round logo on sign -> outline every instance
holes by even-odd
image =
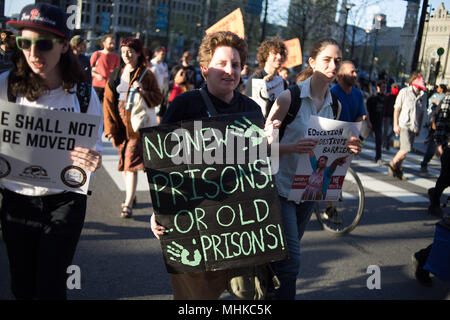
[[[1,157],[0,158],[0,178],[3,178],[9,175],[11,171],[11,167],[9,163],[5,158]]]
[[[82,186],[86,183],[87,179],[87,175],[83,169],[77,166],[69,166],[65,168],[64,168],[62,172],[61,173],[61,179],[63,183],[69,187],[74,188],[78,188]]]

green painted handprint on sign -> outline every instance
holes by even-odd
[[[265,137],[265,133],[263,129],[260,128],[245,117],[243,117],[243,120],[247,123],[243,123],[239,121],[235,120],[235,124],[239,125],[241,127],[238,127],[233,125],[229,126],[235,131],[230,132],[233,134],[240,137],[250,138],[252,142],[252,147],[254,147],[262,143]],[[249,148],[245,147],[244,149],[245,151]],[[256,133],[256,136],[253,134]]]
[[[194,267],[199,265],[201,261],[202,258],[199,250],[197,249],[196,248],[193,254],[193,260],[189,260],[189,258],[188,258],[191,254],[190,252],[181,245],[174,241],[171,242],[172,246],[167,244],[167,253],[172,256],[170,256],[169,259],[176,262],[179,262],[185,265]],[[196,242],[194,238],[192,242],[196,246]]]

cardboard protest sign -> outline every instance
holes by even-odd
[[[263,79],[251,79],[252,89],[252,99],[261,107],[263,115],[266,115],[268,110],[266,110],[268,104],[272,105],[284,89],[284,82],[282,76],[275,76],[269,83]]]
[[[90,179],[90,172],[78,166],[73,165],[69,152],[77,146],[94,149],[98,137],[101,120],[100,116],[77,113],[70,113],[33,107],[22,106],[2,101],[0,105],[0,179],[7,181],[30,184],[43,187],[60,189],[85,194],[87,193]]]
[[[297,66],[302,64],[302,53],[301,48],[300,41],[298,38],[294,38],[289,40],[283,41],[286,46],[288,50],[288,55],[286,60],[283,65],[283,67],[290,68]]]
[[[169,273],[199,272],[262,264],[270,261],[283,260],[286,256],[286,246],[283,230],[279,202],[267,150],[267,143],[263,129],[263,119],[256,113],[245,113],[233,115],[226,115],[195,121],[189,121],[148,128],[141,130],[144,152],[144,163],[147,174],[154,211],[158,223],[166,228],[167,232],[160,240],[167,269]]]
[[[240,37],[240,38],[245,39],[245,32],[244,27],[243,16],[240,8],[238,8],[217,22],[206,30],[206,34],[208,34],[220,31],[229,31],[234,33]]]
[[[352,136],[358,137],[361,126],[361,122],[348,122],[329,119],[315,116],[311,116],[308,125],[306,137],[318,139],[318,143],[313,151],[308,154],[300,154],[300,157],[288,200],[299,202],[303,200],[319,201],[323,200],[330,201],[334,201],[338,200],[346,172],[354,156],[347,147],[347,140]]]

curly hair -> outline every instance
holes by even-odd
[[[286,58],[288,54],[288,52],[287,48],[284,43],[280,38],[276,37],[274,39],[270,40],[265,40],[265,41],[261,43],[257,50],[257,58],[258,64],[260,68],[264,68],[266,62],[268,58],[270,53],[272,52],[276,54],[281,53],[279,54],[285,58]]]
[[[231,47],[237,50],[239,54],[241,62],[241,69],[245,64],[247,59],[248,51],[248,46],[245,40],[241,38],[235,34],[231,32],[224,31],[220,31],[210,34],[206,35],[203,39],[201,44],[199,48],[198,57],[199,62],[201,66],[208,66],[211,61],[215,51],[219,47],[226,46]]]
[[[35,101],[46,91],[50,89],[45,83],[44,79],[38,75],[34,73],[28,64],[22,51],[16,50],[11,58],[14,65],[9,76],[9,80],[11,93],[15,96],[23,96],[30,101]],[[60,75],[62,79],[62,87],[65,92],[71,94],[75,92],[71,90],[78,83],[86,80],[86,76],[82,69],[78,59],[69,48],[66,53],[62,53],[58,64]],[[67,41],[62,38],[61,41]]]

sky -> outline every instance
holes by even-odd
[[[387,17],[387,25],[391,27],[402,27],[406,11],[407,2],[403,0],[348,0],[348,2],[354,3],[356,6],[350,10],[348,23],[357,25],[364,29],[370,27],[375,13],[384,13]],[[283,10],[286,11],[289,5],[289,0],[270,0],[269,12],[281,12],[276,15],[268,16],[270,20],[279,22],[279,14],[283,14]],[[19,13],[22,7],[33,2],[32,0],[5,0],[5,15],[8,16],[15,13]],[[436,8],[443,2],[447,10],[450,10],[450,0],[429,0],[429,4],[431,4],[433,8]],[[369,5],[365,7],[360,6],[365,3],[376,3],[373,5]],[[424,1],[420,0],[421,4]]]

